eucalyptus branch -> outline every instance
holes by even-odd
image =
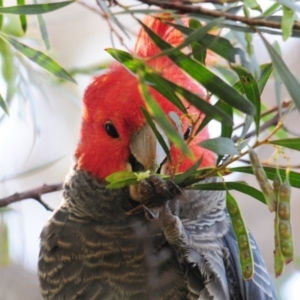
[[[61,190],[63,185],[62,183],[56,183],[58,184],[46,185],[45,184],[40,187],[29,190],[24,192],[18,193],[16,193],[10,196],[0,199],[0,207],[4,207],[9,205],[13,203],[28,199],[33,199],[37,201],[42,205],[44,206],[46,210],[53,211],[53,208],[52,208],[46,203],[42,200],[42,195],[45,194],[50,193]]]
[[[150,0],[139,0],[139,2],[150,5],[154,5],[164,9],[172,9],[177,11],[180,13],[196,13],[205,15],[216,18],[222,17],[228,20],[241,22],[248,25],[252,27],[259,26],[267,27],[268,28],[281,29],[281,22],[268,21],[264,19],[253,18],[249,18],[228,13],[221,11],[207,9],[203,7],[199,6],[185,5],[183,0],[181,3],[178,1],[172,1]],[[293,29],[300,29],[300,24],[294,22]],[[211,0],[206,2],[212,2]]]

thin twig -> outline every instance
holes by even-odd
[[[279,116],[277,113],[273,118],[264,123],[260,126],[259,131],[260,133],[264,131],[269,128],[269,127],[274,126],[278,124]],[[254,130],[247,133],[244,138],[245,140],[250,138],[254,136],[256,136],[256,130]],[[238,142],[237,141],[240,137],[235,135],[235,136],[232,137],[232,139],[234,142]]]
[[[262,161],[262,165],[266,167],[270,167],[286,169],[288,167],[287,165],[273,164],[269,163],[265,161]],[[250,160],[244,159],[242,159],[242,158],[237,161],[240,162],[250,165],[251,164]],[[294,165],[290,166],[292,168],[297,169],[295,168],[300,168],[300,167],[299,163],[298,165]]]
[[[42,205],[44,206],[46,210],[53,211],[53,209],[46,203],[42,200],[41,195],[61,190],[63,185],[62,183],[56,183],[58,184],[46,185],[45,184],[40,187],[29,190],[24,192],[18,193],[16,193],[10,196],[0,199],[0,207],[4,207],[10,204],[21,201],[27,199],[33,199],[37,201]]]
[[[137,0],[140,2],[150,5],[154,5],[164,9],[174,9],[181,13],[197,13],[202,14],[216,18],[223,17],[228,20],[237,21],[252,26],[260,26],[277,29],[281,29],[281,23],[278,22],[268,21],[264,19],[253,18],[249,18],[228,13],[221,11],[207,9],[203,7],[199,6],[185,5],[176,1],[149,0]],[[294,22],[293,29],[300,29],[300,24]]]
[[[263,112],[260,116],[260,118],[264,117],[274,112],[278,112],[279,110],[278,106],[275,106]],[[290,105],[292,101],[293,100],[288,100],[290,101],[283,101],[282,103],[282,107],[283,109],[287,109]],[[233,126],[233,131],[234,131],[241,127],[245,125],[245,122],[243,122],[238,125],[234,127]]]

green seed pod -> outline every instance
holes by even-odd
[[[276,197],[279,193],[279,189],[282,183],[282,182],[279,171],[277,168],[274,179],[273,180],[273,188],[276,195]]]
[[[278,221],[278,225],[277,229],[278,233],[280,248],[286,264],[293,260],[294,247],[293,245],[292,226],[290,221],[291,213],[290,203],[291,193],[291,186],[289,182],[289,177],[288,171],[284,182],[279,186],[278,201],[277,211]]]
[[[247,280],[251,279],[254,273],[254,269],[252,249],[250,243],[248,233],[243,219],[237,203],[233,196],[227,191],[226,198],[226,203],[227,207],[231,220],[234,232],[236,236],[237,241],[239,250],[240,264],[244,279]]]
[[[275,217],[275,224],[274,228],[275,234],[275,242],[274,261],[274,268],[276,277],[278,277],[282,274],[285,264],[284,258],[281,252],[281,249],[279,243],[279,235],[276,224],[277,224],[277,221]]]
[[[252,166],[253,172],[258,182],[263,193],[268,207],[271,212],[276,211],[276,196],[274,191],[269,181],[258,157],[255,151],[251,148],[249,148],[249,155]]]

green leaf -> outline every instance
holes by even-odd
[[[38,4],[28,5],[22,5],[6,7],[0,7],[0,14],[4,13],[5,14],[12,14],[29,15],[33,15],[47,13],[61,8],[70,4],[74,3],[76,1],[63,1],[65,2],[49,3]]]
[[[257,2],[256,0],[243,0],[243,3],[248,7],[252,9],[261,11],[261,7],[260,6]]]
[[[191,44],[192,52],[194,59],[198,61],[203,64],[205,64],[206,57],[207,53],[207,49],[198,43],[196,42],[192,42]],[[192,29],[197,29],[203,27],[201,23],[199,21],[192,19],[190,19],[189,22],[189,27]]]
[[[216,105],[217,105],[217,107],[223,111],[231,117],[233,118],[233,111],[232,107],[225,103],[226,102],[218,101]],[[231,138],[232,132],[233,131],[233,127],[228,125],[224,123],[222,123],[221,126],[221,137]]]
[[[14,38],[7,35],[1,32],[0,33],[0,37],[12,46],[18,51],[31,60],[43,68],[57,77],[66,80],[76,83],[75,81],[61,66],[48,56],[40,51],[36,50],[21,43]]]
[[[221,123],[221,137],[228,138],[230,139],[233,131],[233,125],[231,126],[224,124],[226,123]],[[226,103],[219,100],[216,104],[218,107],[219,108],[225,112],[233,118],[233,111],[232,107],[227,104]],[[219,155],[217,161],[216,165],[218,165],[222,159],[223,157],[223,155]],[[247,114],[246,116],[248,116]]]
[[[235,190],[241,192],[250,196],[256,199],[265,204],[265,199],[263,193],[253,187],[248,185],[244,182],[213,182],[215,183],[195,184],[189,188],[188,186],[188,189],[199,190],[197,189],[204,190]]]
[[[298,188],[300,188],[300,173],[298,173],[294,171],[290,171],[289,176],[289,178],[291,186]],[[246,167],[241,167],[229,168],[228,171],[233,172],[239,172],[243,173],[252,174],[253,176],[253,170],[251,166],[244,166]],[[265,172],[268,178],[268,179],[273,180],[276,173],[276,168],[271,167],[263,166]],[[282,179],[283,178],[286,176],[286,170],[284,169],[278,169],[278,170]]]
[[[243,129],[241,134],[240,139],[244,139],[250,128],[253,121],[253,117],[248,115],[246,115],[244,124]]]
[[[259,92],[260,96],[261,95],[267,82],[269,78],[272,73],[273,69],[273,67],[272,63],[265,63],[267,64],[262,64],[260,67],[260,72],[259,76],[257,80],[257,84]]]
[[[23,14],[22,13],[19,17],[21,24],[22,29],[25,34],[27,27],[27,20],[25,15]],[[20,7],[20,5],[24,6],[25,2],[25,0],[17,0],[17,3]]]
[[[40,30],[42,37],[43,40],[46,48],[48,51],[50,48],[50,43],[46,26],[42,15],[40,14],[38,14],[37,17]],[[37,0],[34,0],[34,3],[37,4]]]
[[[141,75],[142,71],[140,69],[138,73],[139,84],[139,88],[140,92],[144,99],[149,111],[150,111],[154,118],[160,126],[170,140],[172,142],[185,154],[192,159],[193,156],[190,150],[184,141],[182,136],[176,131],[163,111],[158,104],[153,98],[149,92],[148,88]]]
[[[273,65],[278,74],[285,85],[290,95],[294,101],[299,111],[300,111],[300,85],[297,80],[293,75],[285,64],[281,57],[279,55],[275,50],[261,34],[259,33],[264,43],[267,48],[270,55],[272,59]]]
[[[109,183],[109,184],[106,185],[106,188],[109,189],[121,188],[129,185],[137,183],[138,176],[135,173],[127,171],[121,171],[113,173],[105,178],[105,181]]]
[[[157,74],[154,73],[152,69],[144,65],[143,61],[133,58],[130,54],[126,52],[121,50],[111,49],[106,49],[107,52],[120,62],[131,71],[137,75],[139,69],[144,70],[140,75],[146,83],[150,85],[169,100],[184,113],[186,113],[186,110],[182,103],[180,99],[175,93],[177,93],[185,98],[187,101],[209,117],[217,120],[228,125],[232,125],[233,121],[231,117],[218,108],[213,106],[205,100],[204,100],[197,95],[179,86]]]
[[[277,12],[281,5],[279,3],[275,3],[273,4],[260,15],[263,17],[267,17],[272,15],[276,12]]]
[[[244,38],[246,43],[246,47],[245,48],[250,58],[251,56],[252,58],[254,50],[253,49],[253,45],[252,38],[253,34],[251,33],[245,32],[244,34]],[[244,11],[244,15],[246,18],[250,18],[250,13],[246,6],[244,6],[243,11]]]
[[[255,113],[255,109],[253,105],[239,93],[217,76],[201,64],[200,64],[193,60],[188,56],[178,50],[172,54],[168,55],[171,60],[183,70],[200,83],[206,88],[214,94],[230,105],[247,114],[254,115]],[[156,45],[162,50],[172,49],[173,47],[162,39],[155,33],[145,25],[140,22],[142,26]]]
[[[143,107],[140,107],[141,110],[147,122],[153,131],[158,141],[162,147],[168,159],[169,160],[171,161],[170,153],[169,152],[169,148],[159,131],[157,129],[150,115],[147,110]]]
[[[218,138],[214,138],[200,142],[200,144],[199,145],[204,148],[208,149],[214,152],[219,155],[238,155],[239,153],[234,143],[230,138],[220,137]]]
[[[197,44],[198,43],[202,46],[211,50],[222,57],[231,62],[235,62],[235,56],[236,50],[227,39],[217,36],[209,34],[204,35],[201,40],[197,40]],[[189,35],[193,33],[194,29],[188,28],[184,26],[174,23],[166,22],[166,23],[180,31],[184,34]]]
[[[230,107],[230,106],[220,100],[218,100],[216,104],[212,107],[214,108],[224,112],[231,118],[232,121],[233,117],[233,116],[229,110],[226,109]],[[212,119],[211,114],[206,114],[200,125],[196,131],[196,136]],[[222,126],[222,128],[232,128],[233,124],[234,123],[229,124],[228,122],[221,122]]]
[[[26,170],[23,172],[15,174],[11,174],[5,175],[5,177],[0,179],[0,183],[3,182],[10,180],[17,179],[31,175],[41,172],[50,168],[58,162],[63,158],[66,156],[64,155],[54,160],[44,164],[37,167],[31,168],[33,169]]]
[[[1,30],[3,22],[3,16],[0,12],[0,30]],[[0,10],[3,6],[3,0],[0,0]]]
[[[276,1],[282,4],[282,5],[287,7],[291,9],[300,13],[300,6],[296,4],[292,1],[288,0],[278,0]]]
[[[9,245],[8,230],[7,225],[4,223],[5,222],[0,220],[0,267],[7,266],[10,262],[9,249]]]
[[[282,146],[291,149],[300,151],[300,138],[287,138],[289,139],[284,139],[272,141],[270,141],[270,145],[271,144]]]
[[[181,174],[176,176],[174,179],[174,181],[176,184],[180,184],[181,183],[188,178],[194,174],[201,164],[203,159],[203,156],[201,156],[200,159],[195,162],[188,170]]]
[[[292,34],[292,31],[295,19],[295,11],[285,6],[282,7],[283,13],[283,15],[281,23],[282,35],[282,37],[284,41],[288,39]]]
[[[4,100],[1,94],[0,95],[0,106],[4,111],[8,116],[9,114],[8,109]]]
[[[243,67],[238,65],[234,65],[233,68],[239,76],[241,84],[247,97],[255,107],[256,109],[256,113],[253,118],[254,118],[256,129],[256,137],[257,135],[258,137],[260,128],[259,129],[260,123],[261,104],[259,90],[256,81],[252,75],[248,70]]]
[[[18,76],[18,71],[16,65],[13,51],[11,51],[11,48],[9,44],[8,44],[4,41],[0,39],[0,54],[2,62],[2,68],[1,66],[2,76],[6,84],[6,94],[4,100],[6,104],[7,108],[9,106],[17,88],[16,79]]]

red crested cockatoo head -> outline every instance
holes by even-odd
[[[141,106],[146,107],[139,90],[137,78],[119,63],[113,63],[105,74],[96,77],[85,93],[83,104],[83,117],[80,142],[75,154],[77,161],[77,168],[87,171],[102,180],[112,173],[119,171],[145,171],[153,168],[155,163],[161,173],[170,174],[174,165],[178,167],[176,171],[181,172],[187,170],[198,158],[203,157],[201,167],[213,166],[215,159],[214,153],[200,147],[199,143],[210,136],[206,127],[190,141],[188,146],[193,154],[193,159],[182,155],[181,150],[169,142],[171,162],[167,160],[163,151],[159,151],[159,144],[141,112]],[[138,36],[134,51],[135,54],[142,58],[147,58],[147,63],[162,76],[175,83],[204,98],[206,97],[204,88],[197,83],[181,70],[166,56],[162,56],[150,59],[160,51],[150,39],[145,31],[141,30]],[[177,107],[156,91],[150,87],[151,94],[176,128],[175,124],[169,116],[170,112],[176,113],[182,124],[182,134],[187,140],[191,133],[191,117],[199,119],[198,125],[203,120],[204,114],[184,100],[183,102],[188,112],[188,116],[182,113]],[[167,42],[175,46],[183,42],[183,36],[179,31],[157,19],[149,16],[143,20],[146,25]]]

